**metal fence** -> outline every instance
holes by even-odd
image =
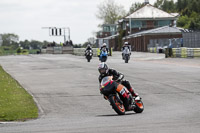
[[[199,32],[195,31],[197,32],[184,32],[182,33],[183,37],[183,47],[194,48],[200,48],[200,32],[198,31]]]
[[[159,48],[157,47],[163,48],[170,47],[174,48],[178,48],[182,46],[181,45],[182,39],[180,38],[175,38],[171,39],[151,39],[148,46],[150,49],[150,47],[154,47]]]

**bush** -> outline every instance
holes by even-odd
[[[17,49],[17,53],[20,54],[21,52],[21,48],[20,47]]]

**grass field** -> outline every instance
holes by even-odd
[[[38,109],[31,95],[29,95],[25,89],[15,80],[8,74],[3,70],[1,66],[0,67],[0,121],[23,121],[29,119],[33,119],[38,117]]]

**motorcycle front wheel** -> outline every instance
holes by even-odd
[[[141,101],[136,101],[135,104],[136,107],[134,108],[134,112],[138,113],[142,113],[144,109],[144,106],[142,101],[140,100]]]
[[[127,56],[125,56],[125,63],[128,63],[129,57]]]
[[[117,95],[111,95],[113,96],[109,96],[109,100],[111,105],[117,114],[122,115],[126,114],[125,113],[125,108],[123,104],[119,102]]]

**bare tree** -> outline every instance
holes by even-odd
[[[96,41],[97,40],[93,37],[89,37],[91,38],[88,38],[88,42],[92,45],[94,45]]]
[[[121,5],[116,4],[114,0],[104,0],[104,2],[99,4],[97,7],[98,9],[98,13],[97,11],[96,17],[101,20],[103,20],[103,24],[114,24],[120,19],[126,15],[126,11],[125,11],[123,6]]]

